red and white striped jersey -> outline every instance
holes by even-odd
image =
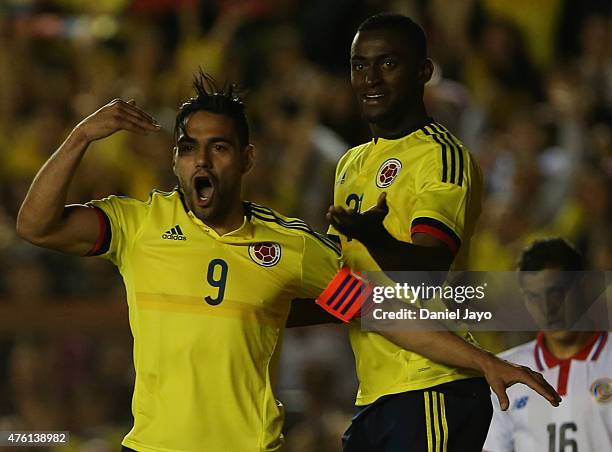
[[[515,385],[507,390],[511,405],[507,411],[501,411],[496,396],[492,394],[494,413],[484,450],[488,452],[593,452],[612,451],[612,348],[609,332],[594,333],[593,338],[577,353],[570,358],[562,360],[555,358],[546,348],[542,332],[535,340],[502,353],[501,357],[515,363],[527,366],[542,373],[546,380],[556,388],[563,400],[558,408],[552,407],[545,399],[525,385]]]

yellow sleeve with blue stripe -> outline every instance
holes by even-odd
[[[455,183],[441,181],[441,174],[442,170],[439,159],[429,158],[424,160],[423,165],[416,174],[416,194],[410,220],[411,235],[418,233],[427,233],[443,241],[455,254],[460,247],[464,229],[468,194],[467,186]]]
[[[302,260],[301,297],[306,298],[317,298],[334,278],[342,266],[342,262],[341,253],[338,247],[328,238],[315,232],[316,235],[304,234],[304,249]]]
[[[427,153],[415,174],[415,191],[410,220],[410,234],[426,233],[435,237],[445,243],[454,254],[458,252],[464,236],[469,209],[473,164],[468,152],[464,149],[463,145],[444,129],[436,129],[431,125],[425,128],[425,133],[429,135],[435,144],[435,151]]]

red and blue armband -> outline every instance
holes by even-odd
[[[111,233],[111,227],[110,222],[108,217],[103,210],[95,206],[90,206],[98,216],[99,232],[98,238],[96,242],[92,248],[85,256],[94,256],[101,255],[107,252],[110,246],[112,234]]]
[[[319,297],[316,299],[316,303],[332,315],[344,322],[348,322],[355,318],[360,316],[368,311],[372,304],[370,297],[373,290],[373,285],[363,278],[361,274],[354,272],[347,267],[343,267],[336,275]]]

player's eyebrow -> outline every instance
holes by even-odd
[[[183,134],[178,138],[177,143],[194,143],[197,141],[186,134]]]
[[[230,139],[226,137],[220,136],[216,136],[218,137],[212,137],[207,140],[207,143],[212,144],[221,143],[225,143],[230,145],[234,145],[234,142]]]
[[[217,136],[206,139],[206,143],[208,144],[225,143],[233,146],[234,142],[229,138],[221,136]],[[186,134],[182,134],[177,140],[177,144],[183,144],[187,143],[188,144],[197,143],[196,139],[191,137]]]
[[[388,58],[390,57],[397,58],[399,57],[399,53],[395,52],[391,52],[387,53],[374,55],[372,57],[368,57],[363,55],[352,55],[350,58],[351,61],[360,60],[368,60],[372,59],[377,60]]]
[[[378,54],[375,58],[378,60],[389,58],[399,58],[399,53],[395,52],[388,52],[390,53],[386,53],[379,55]]]

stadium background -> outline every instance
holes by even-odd
[[[521,248],[536,236],[559,234],[577,243],[592,269],[612,270],[611,198],[612,162],[612,33],[609,0],[538,0],[385,1],[381,0],[206,0],[1,0],[0,13],[0,430],[71,430],[73,451],[114,451],[129,427],[132,375],[131,348],[123,286],[113,266],[99,259],[69,258],[28,245],[14,235],[15,215],[35,172],[76,122],[114,97],[133,98],[163,123],[163,134],[144,138],[121,133],[92,146],[71,189],[70,200],[76,203],[114,193],[146,198],[151,187],[170,189],[175,184],[170,170],[173,120],[179,102],[190,95],[191,75],[200,66],[219,79],[237,80],[245,87],[258,163],[247,181],[247,198],[308,220],[317,230],[324,230],[323,213],[330,202],[335,162],[347,148],[370,138],[351,95],[348,73],[348,51],[355,28],[365,17],[380,11],[403,12],[417,19],[428,32],[430,54],[436,64],[434,79],[427,85],[426,100],[430,113],[462,139],[478,157],[486,177],[486,199],[472,253],[472,270],[512,270]],[[332,326],[289,331],[286,337],[279,394],[286,405],[289,451],[338,451],[339,437],[350,419],[355,386],[351,353],[343,328]],[[531,338],[528,334],[481,334],[481,341],[496,352]]]

